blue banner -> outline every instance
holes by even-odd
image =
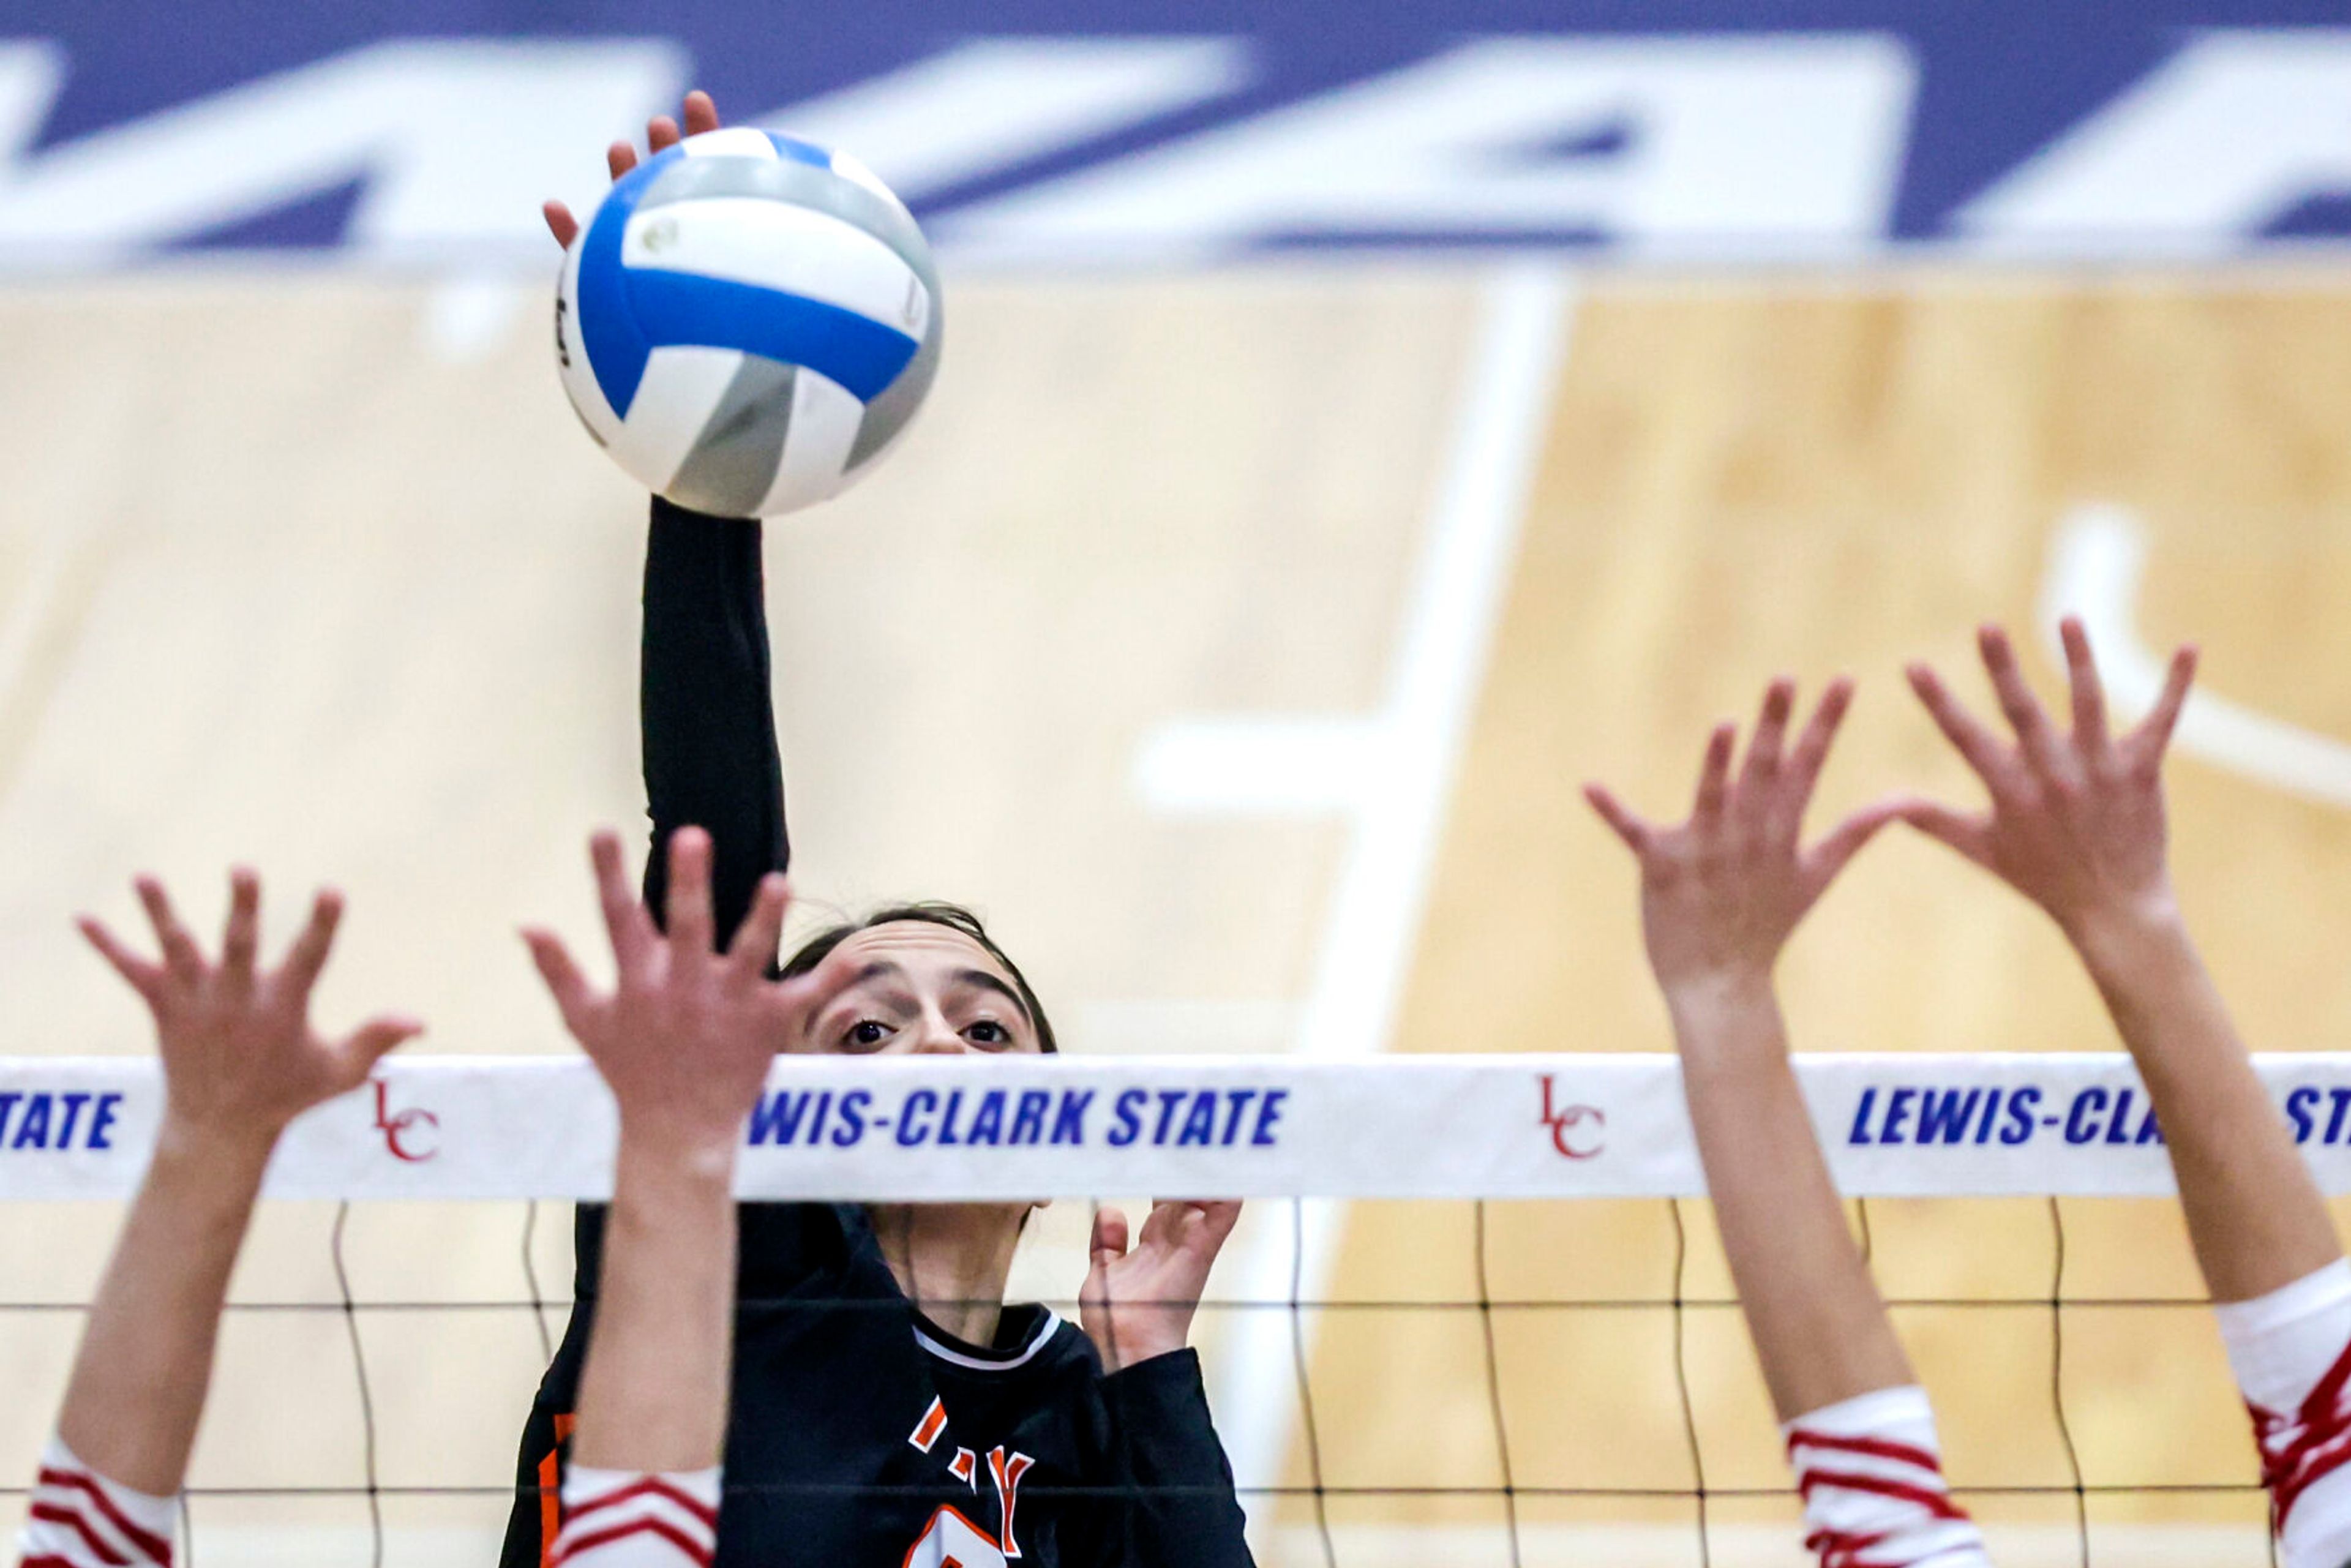
[[[1792,0],[1412,4],[1367,0],[1342,8],[1157,0],[884,0],[833,10],[684,0],[656,8],[463,0],[350,0],[338,5],[30,0],[0,28],[0,266],[52,269],[134,265],[189,250],[311,251],[433,267],[541,260],[538,198],[592,199],[604,144],[702,84],[728,113],[844,146],[900,188],[949,255],[1027,264],[1176,263],[1289,247],[1561,246],[1667,262],[1828,262],[1920,247],[1963,256],[2207,257],[2351,239],[2351,21],[2338,0],[2078,5],[1995,0],[1967,5]]]

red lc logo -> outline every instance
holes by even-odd
[[[1605,1113],[1596,1107],[1581,1103],[1554,1108],[1553,1075],[1544,1074],[1541,1076],[1541,1124],[1548,1128],[1557,1154],[1572,1160],[1590,1159],[1602,1153],[1605,1145],[1601,1131],[1606,1125]],[[1590,1132],[1579,1131],[1587,1121],[1594,1125]]]
[[[438,1151],[438,1118],[433,1112],[412,1107],[392,1114],[388,1103],[388,1084],[382,1080],[371,1080],[375,1092],[375,1129],[382,1134],[388,1151],[396,1158],[406,1163],[420,1163],[434,1157]]]

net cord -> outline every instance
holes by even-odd
[[[540,1345],[543,1359],[552,1361],[554,1347],[546,1317],[547,1306],[535,1264],[534,1243],[540,1206],[539,1201],[534,1200],[527,1205],[520,1246],[520,1260],[529,1300],[533,1322]]]
[[[377,1458],[378,1435],[364,1349],[344,1251],[344,1238],[350,1207],[348,1201],[339,1205],[330,1237],[330,1251],[350,1345],[363,1427],[363,1462],[371,1537],[371,1568],[382,1568],[385,1542]]]
[[[1680,1414],[1694,1481],[1695,1523],[1699,1568],[1711,1568],[1708,1499],[1709,1493],[1687,1364],[1687,1271],[1688,1247],[1681,1198],[1668,1198],[1675,1243],[1672,1299],[1673,1366]]]
[[[1499,1376],[1489,1275],[1487,1205],[1481,1200],[1475,1206],[1475,1270],[1484,1351],[1487,1388],[1494,1428],[1511,1568],[1522,1568],[1523,1560],[1515,1482]]]
[[[1300,1402],[1301,1435],[1306,1448],[1316,1527],[1325,1568],[1337,1568],[1337,1559],[1328,1518],[1325,1479],[1309,1371],[1309,1361],[1301,1303],[1306,1255],[1304,1199],[1292,1199],[1292,1254],[1288,1308],[1292,1355]]]
[[[2053,1274],[2049,1304],[2052,1331],[2052,1401],[2055,1422],[2065,1458],[2074,1500],[2081,1568],[2093,1568],[2084,1476],[2066,1407],[2064,1374],[2064,1291],[2066,1259],[2065,1235],[2061,1203],[2053,1196],[2047,1204],[2053,1230]]]

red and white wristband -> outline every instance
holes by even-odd
[[[1980,1531],[1965,1511],[1949,1497],[1930,1402],[1922,1388],[1913,1385],[1880,1389],[1809,1413],[1782,1427],[1804,1507],[1808,1549],[1817,1553],[1822,1568],[1991,1568]]]
[[[110,1480],[87,1467],[54,1437],[44,1449],[19,1543],[20,1568],[171,1568],[177,1499],[147,1495]]]
[[[2249,1408],[2262,1461],[2262,1480],[2271,1496],[2273,1523],[2285,1568],[2339,1568],[2351,1555],[2351,1263],[2340,1260],[2259,1299],[2217,1305],[2215,1312],[2234,1375]]]
[[[550,1550],[552,1568],[708,1568],[715,1552],[722,1472],[718,1467],[692,1473],[654,1474],[591,1469],[574,1466],[562,1483],[563,1524]]]

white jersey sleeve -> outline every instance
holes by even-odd
[[[564,1522],[549,1551],[550,1568],[709,1568],[716,1548],[721,1471],[718,1468],[693,1473],[651,1474],[572,1468],[566,1474],[561,1490]]]
[[[1876,1390],[1802,1416],[1782,1427],[1805,1511],[1807,1549],[1816,1553],[1823,1568],[1991,1568],[1980,1534],[1968,1514],[1949,1497],[1931,1406],[1922,1387],[1903,1386]]]
[[[19,1544],[21,1568],[171,1568],[176,1499],[141,1493],[110,1480],[84,1465],[60,1440],[52,1438],[44,1451]]]
[[[2351,1556],[2351,1264],[2341,1260],[2262,1297],[2214,1308],[2231,1364],[2252,1419],[2283,1568],[2343,1568]]]

